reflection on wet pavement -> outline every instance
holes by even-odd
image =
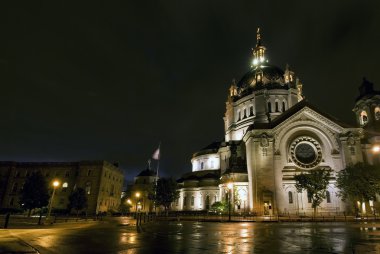
[[[81,228],[69,228],[51,229],[28,235],[18,235],[38,249],[42,253],[118,253],[122,254],[159,253],[287,253],[380,253],[380,224],[374,223],[310,223],[293,222],[289,223],[245,223],[191,222],[166,222],[148,223],[143,226],[141,233],[136,232],[136,227],[124,218],[116,218],[110,221]]]

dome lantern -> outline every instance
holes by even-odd
[[[253,57],[252,66],[250,67],[255,67],[260,64],[266,61],[265,56],[265,52],[266,48],[262,45],[261,39],[260,28],[257,28],[257,39],[256,46],[253,50]]]

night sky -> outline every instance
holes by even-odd
[[[77,3],[70,5],[61,3],[39,4],[32,2],[29,6],[13,1],[17,5],[2,7],[0,51],[0,160],[29,161],[68,161],[101,159],[119,163],[129,181],[144,167],[161,140],[162,146],[160,168],[161,175],[177,177],[191,169],[191,154],[214,141],[223,140],[223,118],[228,89],[232,79],[239,80],[249,69],[252,49],[256,41],[256,28],[260,27],[269,62],[282,68],[288,63],[304,85],[304,94],[312,104],[346,122],[355,122],[352,110],[363,76],[367,77],[380,91],[380,14],[380,1],[213,1],[122,1],[118,4],[90,5]]]

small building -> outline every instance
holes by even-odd
[[[18,209],[22,208],[19,202],[20,192],[28,176],[34,172],[40,171],[45,178],[52,192],[52,182],[56,180],[60,182],[59,188],[57,187],[52,205],[53,210],[67,209],[70,194],[78,187],[85,189],[88,200],[88,207],[83,211],[89,214],[96,214],[100,212],[109,212],[116,211],[120,204],[122,187],[124,180],[123,172],[117,165],[104,161],[57,162],[18,162],[2,161],[0,164],[0,202],[1,208],[12,209]]]

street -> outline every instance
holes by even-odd
[[[248,223],[234,222],[230,223],[210,222],[193,222],[185,221],[148,223],[143,225],[141,229],[137,230],[132,219],[120,217],[122,218],[112,218],[99,222],[55,225],[51,228],[29,229],[18,229],[0,230],[0,239],[18,239],[28,245],[32,246],[41,254],[60,253],[177,253],[324,253],[380,253],[380,224],[371,222],[365,223],[324,222],[316,223],[309,222],[305,223],[298,222],[284,223]],[[0,241],[0,253],[6,253],[2,247],[5,241]]]

